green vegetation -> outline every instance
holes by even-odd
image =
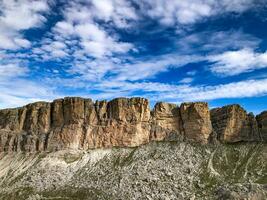
[[[63,158],[66,163],[69,164],[77,161],[81,159],[82,157],[82,155],[80,154],[71,154],[67,153],[65,154],[64,154]]]
[[[30,187],[23,187],[16,190],[13,190],[12,193],[4,193],[6,192],[0,193],[0,200],[19,200],[17,199],[22,200],[27,199],[30,195],[34,193],[34,189]]]
[[[133,149],[128,155],[124,156],[120,156],[114,159],[114,164],[112,165],[116,168],[117,167],[121,167],[129,165],[134,161],[134,154],[137,148],[133,148]]]
[[[93,199],[91,200],[97,199],[101,200],[102,199],[108,199],[112,200],[113,199],[112,196],[109,195],[105,193],[105,192],[95,188],[78,188],[74,189],[70,187],[66,187],[61,189],[44,191],[45,192],[40,193],[40,197],[41,196],[46,199],[61,199],[82,200]]]
[[[214,189],[220,186],[225,185],[231,185],[240,183],[253,182],[260,184],[267,184],[267,162],[266,157],[264,153],[266,154],[266,147],[262,144],[248,144],[250,145],[242,144],[230,145],[224,144],[226,145],[219,145],[212,153],[210,158],[203,162],[199,177],[201,182],[195,184],[197,190],[205,190],[209,192],[214,192]]]

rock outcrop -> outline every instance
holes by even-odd
[[[95,106],[95,110],[92,115],[96,115],[96,120],[91,121],[85,128],[84,137],[82,143],[82,148],[97,148],[101,147],[124,146],[132,147],[134,146],[138,146],[149,142],[149,124],[150,114],[149,103],[147,99],[141,98],[133,98],[129,99],[125,98],[118,98],[108,102],[104,101],[100,102],[96,102]]]
[[[262,139],[260,140],[267,141],[267,111],[265,111],[263,112],[256,117],[258,124],[260,137]]]
[[[183,127],[185,134],[185,136],[188,140],[203,143],[208,143],[209,138],[212,132],[212,127],[210,119],[210,114],[209,110],[208,105],[207,103],[198,102],[196,103],[183,103],[180,110],[181,114]]]
[[[141,145],[149,142],[150,134],[150,112],[148,100],[141,98],[121,98],[115,99],[109,102],[105,101],[98,101],[95,103],[90,99],[86,99],[75,97],[67,97],[63,99],[58,99],[50,103],[40,102],[34,103],[18,109],[6,109],[0,111],[0,151],[25,151],[29,152],[33,151],[54,150],[58,150],[66,148],[78,149],[80,148],[85,149],[106,147],[119,146],[129,146],[129,147]]]
[[[132,147],[141,145],[153,141],[168,141],[187,140],[204,144],[209,142],[212,135],[217,135],[218,140],[222,142],[257,141],[267,141],[267,113],[264,112],[255,118],[252,114],[247,114],[245,110],[238,105],[232,105],[214,109],[210,112],[208,108],[208,104],[200,102],[194,103],[184,103],[180,106],[173,104],[160,102],[156,104],[151,112],[148,100],[143,98],[119,98],[109,101],[98,101],[94,102],[90,99],[86,99],[77,97],[65,97],[67,98],[54,100],[52,103],[44,102],[33,103],[19,108],[0,110],[0,151],[24,151],[28,152],[43,151],[53,151],[67,148],[76,149],[83,149],[104,148],[117,146],[120,147]]]
[[[184,134],[181,117],[180,110],[178,106],[174,104],[159,102],[160,103],[156,103],[152,112],[151,126],[150,135],[150,139],[154,141],[174,141],[183,139]]]
[[[257,122],[253,114],[251,113],[247,114],[247,113],[240,105],[234,104],[235,105],[231,105],[225,106],[221,108],[216,108],[211,110],[211,118],[213,129],[217,137],[220,141],[230,143],[244,141],[260,141],[260,139],[258,129]]]

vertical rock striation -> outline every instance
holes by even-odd
[[[183,139],[184,132],[183,131],[181,117],[180,110],[178,106],[174,104],[160,102],[155,104],[155,106],[152,112],[151,124],[151,128],[150,139],[154,141],[174,141]]]
[[[217,137],[220,141],[230,143],[244,141],[260,141],[260,139],[258,129],[257,122],[253,114],[249,113],[248,115],[247,113],[240,105],[234,104],[235,105],[231,105],[225,106],[221,108],[212,109],[211,112],[211,118],[212,124],[214,131],[217,135]]]
[[[256,117],[258,123],[259,129],[260,139],[266,142],[267,142],[267,111],[265,111],[263,112]]]
[[[118,98],[109,102],[103,101],[97,101],[94,108],[90,108],[93,112],[90,114],[92,119],[85,128],[84,136],[82,144],[82,148],[98,148],[102,147],[123,146],[127,146],[131,147],[141,145],[149,142],[149,122],[150,116],[149,103],[147,99],[141,98]]]
[[[98,101],[94,102],[90,99],[86,99],[77,97],[65,97],[67,98],[54,100],[52,103],[42,102],[37,102],[18,108],[0,110],[0,152],[23,151],[27,152],[44,151],[53,151],[67,148],[76,149],[83,149],[104,148],[117,146],[120,147],[132,147],[141,145],[153,141],[169,141],[186,140],[206,144],[215,133],[220,142],[257,141],[267,141],[267,113],[263,112],[255,118],[252,114],[247,114],[245,110],[238,105],[232,105],[214,109],[209,111],[207,103],[200,102],[194,103],[183,103],[180,107],[174,104],[161,102],[157,103],[151,112],[148,100],[143,98],[119,98],[109,101]]]
[[[209,138],[212,132],[212,127],[210,119],[210,114],[207,103],[199,102],[195,103],[184,103],[182,104],[180,109],[182,120],[183,128],[185,133],[185,137],[189,140],[191,141],[195,141],[201,143],[208,143]]]

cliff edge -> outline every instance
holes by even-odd
[[[110,101],[98,101],[94,102],[90,99],[75,97],[65,97],[67,98],[54,100],[52,103],[44,102],[37,102],[18,108],[0,110],[0,152],[21,152],[52,151],[66,149],[81,149],[85,150],[98,148],[121,147],[133,147],[148,143],[151,141],[171,141],[186,140],[203,144],[216,141],[227,143],[232,143],[244,141],[249,142],[267,142],[267,113],[266,111],[255,117],[252,113],[247,113],[240,105],[230,105],[210,110],[206,102],[182,103],[180,106],[173,104],[161,102],[157,103],[152,111],[150,111],[149,100],[142,98],[117,98]]]

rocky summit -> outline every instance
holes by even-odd
[[[150,110],[149,100],[142,98],[117,98],[110,101],[98,101],[94,102],[90,99],[74,97],[68,97],[50,102],[38,102],[17,108],[0,110],[0,200],[39,200],[46,199],[101,200],[133,199],[150,200],[196,200],[200,199],[209,200],[263,200],[267,199],[267,110],[256,116],[251,113],[247,113],[240,105],[229,105],[219,108],[209,109],[208,104],[204,102],[183,103],[179,106],[174,104],[161,102],[155,104],[154,108]]]
[[[231,105],[213,109],[210,111],[207,103],[202,102],[190,103],[182,103],[180,106],[173,104],[161,102],[156,104],[152,112],[150,109],[149,100],[142,98],[117,98],[110,101],[98,101],[94,102],[90,99],[74,97],[65,97],[67,98],[54,100],[52,103],[42,102],[33,103],[19,108],[0,110],[0,151],[10,152],[14,151],[19,152],[53,151],[67,149],[81,149],[85,150],[98,148],[121,147],[133,147],[148,143],[152,141],[178,141],[185,140],[204,144],[217,141],[225,143],[233,143],[243,141],[257,142],[262,141],[267,141],[267,116],[266,111],[256,117],[252,114],[246,112],[240,105]]]

